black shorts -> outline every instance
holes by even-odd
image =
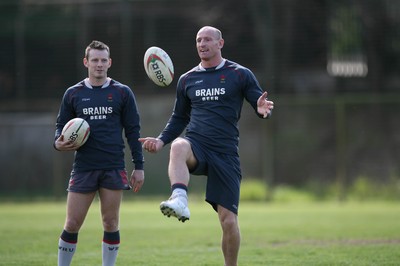
[[[72,170],[70,177],[69,184],[67,191],[72,192],[87,193],[96,191],[100,188],[105,188],[113,190],[129,190],[130,188],[129,182],[127,176],[127,171],[124,169],[115,169],[113,170],[100,170],[77,172]]]
[[[198,143],[192,139],[186,138],[191,144],[192,150],[198,162],[197,167],[189,172],[194,175],[207,175],[206,196],[206,201],[211,204],[215,211],[217,211],[217,205],[220,205],[238,215],[239,200],[240,196],[240,185],[242,177],[239,156],[233,155],[223,154],[211,151],[208,149],[203,147]]]

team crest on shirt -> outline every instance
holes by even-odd
[[[113,98],[112,94],[108,94],[107,99],[108,102],[113,102]]]
[[[220,83],[225,83],[225,75],[221,75],[220,78]]]

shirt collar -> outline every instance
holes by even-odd
[[[217,66],[215,68],[216,70],[221,68],[225,65],[226,59],[223,59],[221,63]],[[202,71],[206,71],[206,69],[201,65],[201,61],[199,64],[199,70]]]
[[[101,87],[102,88],[108,87],[110,84],[111,80],[112,79],[108,77],[107,76],[106,81]],[[93,89],[93,87],[89,82],[89,78],[85,78],[84,83],[86,87]]]

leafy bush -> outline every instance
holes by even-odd
[[[270,199],[269,190],[268,186],[267,186],[266,182],[263,181],[258,179],[247,178],[242,180],[241,188],[241,192],[240,199],[244,201],[265,201]]]
[[[274,188],[273,197],[273,201],[276,202],[308,202],[315,201],[316,198],[314,194],[309,192],[309,191],[289,186],[281,185]]]
[[[330,184],[314,183],[310,183],[306,186],[302,188],[295,187],[287,185],[278,185],[274,187],[269,187],[264,180],[253,178],[246,178],[242,180],[240,200],[247,201],[297,202],[325,201],[334,200],[367,201],[372,200],[393,201],[400,200],[400,179],[394,177],[390,180],[385,182],[379,182],[362,176],[357,179],[343,191],[336,183]]]
[[[400,182],[397,178],[393,178],[388,182],[380,182],[373,180],[371,180],[366,177],[361,176],[355,180],[355,181],[349,189],[348,194],[348,198],[351,199],[364,201],[367,200],[400,200]]]

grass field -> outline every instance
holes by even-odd
[[[242,242],[239,260],[240,265],[400,265],[400,205],[396,203],[297,203],[250,203],[242,202],[239,217],[242,234]],[[216,214],[204,201],[191,201],[191,220],[183,224],[174,219],[163,217],[158,209],[159,201],[141,200],[126,198],[122,204],[121,215],[121,245],[117,265],[167,265],[223,265],[220,243],[221,233]],[[65,202],[4,203],[0,204],[0,265],[35,266],[56,265],[58,238],[61,232],[65,214]],[[101,265],[101,248],[102,230],[100,220],[98,203],[95,202],[79,235],[79,243],[72,265]]]

